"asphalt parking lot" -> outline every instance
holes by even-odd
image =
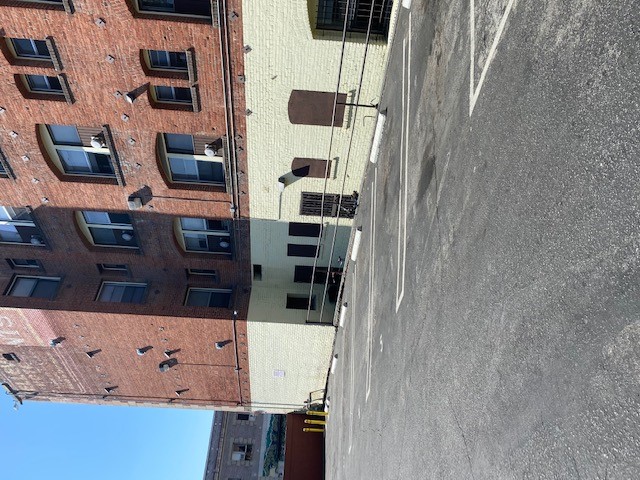
[[[388,110],[379,163],[368,167],[355,223],[364,229],[357,261],[348,265],[344,299],[350,306],[336,341],[337,365],[329,380],[330,413],[327,437],[327,480],[455,478],[640,478],[640,5],[633,0],[614,0],[606,2],[545,0],[535,2],[496,0],[460,2],[414,0],[410,10],[401,10],[380,108]]]

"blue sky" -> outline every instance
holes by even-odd
[[[179,480],[202,479],[207,451],[213,411],[154,408],[104,406],[26,402],[16,412],[13,408],[13,399],[1,389],[0,394],[0,438],[1,478],[15,480]]]

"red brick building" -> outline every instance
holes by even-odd
[[[77,0],[25,1],[0,0],[0,253],[0,382],[17,399],[44,399],[57,401],[112,402],[239,407],[250,403],[246,332],[246,318],[251,285],[248,229],[249,205],[246,173],[241,5],[240,0]]]

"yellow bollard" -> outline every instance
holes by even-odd
[[[320,411],[311,411],[311,410],[306,412],[306,415],[324,416],[328,416],[328,412]]]
[[[326,425],[326,421],[322,420],[318,420],[306,419],[305,418],[304,423],[308,424],[319,425]]]
[[[324,429],[316,428],[303,428],[303,432],[324,433]]]

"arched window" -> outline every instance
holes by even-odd
[[[159,135],[157,144],[159,159],[168,179],[171,183],[184,184],[193,184],[225,186],[224,157],[217,155],[217,146],[214,142],[210,143],[205,143],[202,138],[184,134],[163,133]]]
[[[64,175],[98,177],[110,178],[116,180],[115,170],[111,153],[104,139],[104,134],[101,127],[77,127],[73,125],[38,125],[38,132],[49,158],[55,167]]]

